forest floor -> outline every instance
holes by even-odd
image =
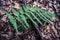
[[[10,0],[12,1],[8,0],[0,0],[0,40],[60,40],[60,17],[59,19],[60,15],[60,0],[35,0],[37,1],[33,0],[27,0],[25,1],[27,5],[32,5],[40,7],[42,9],[44,9],[48,11],[56,14],[55,20],[52,22],[54,22],[53,25],[47,24],[49,25],[44,24],[45,26],[46,27],[41,26],[40,28],[39,26],[40,34],[39,33],[33,26],[32,24],[32,27],[28,30],[23,30],[23,32],[20,32],[20,31],[16,33],[16,32],[10,23],[8,19],[4,13],[2,12],[2,8],[6,9],[7,11],[11,13],[11,7],[13,7],[17,9],[20,7],[18,6],[22,4],[22,2],[18,0],[19,1],[15,0],[14,1]],[[19,23],[18,24],[20,27]]]

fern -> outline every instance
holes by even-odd
[[[19,13],[13,8],[12,10],[14,15],[18,17],[16,18],[24,27],[25,28],[26,28],[22,21]]]
[[[2,11],[8,16],[8,17],[10,21],[14,28],[14,30],[15,28],[17,33],[18,31],[18,29],[17,24],[15,19],[10,13],[5,10]]]
[[[19,8],[19,12],[17,11],[15,10],[17,9],[12,8],[12,11],[13,13],[16,17],[16,19],[8,12],[4,10],[3,11],[7,16],[9,19],[11,23],[11,25],[12,23],[14,28],[18,33],[18,27],[16,21],[16,20],[19,21],[23,28],[24,27],[25,29],[29,29],[30,27],[29,23],[28,23],[27,19],[31,19],[30,20],[35,27],[39,27],[38,23],[43,26],[43,21],[47,23],[51,23],[53,21],[51,19],[56,16],[54,15],[56,14],[48,12],[45,10],[41,9],[37,7],[24,6],[23,6]],[[35,20],[36,20],[36,21],[35,22]],[[41,22],[41,20],[42,20],[42,21]]]

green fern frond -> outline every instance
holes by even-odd
[[[29,21],[28,23],[27,19],[31,19],[30,20],[35,27],[39,27],[38,23],[39,24],[43,26],[43,21],[47,23],[51,23],[52,22],[51,19],[56,16],[55,15],[54,13],[47,12],[47,11],[42,9],[38,7],[33,7],[27,6],[23,6],[19,8],[19,11],[20,12],[16,11],[16,9],[12,8],[12,11],[13,13],[16,17],[16,19],[10,14],[8,14],[10,13],[4,10],[4,12],[7,16],[12,24],[13,24],[14,28],[14,30],[15,28],[17,32],[18,31],[17,27],[18,29],[17,25],[16,20],[20,22],[20,23],[22,26],[23,27],[26,29],[29,29],[30,28]],[[41,22],[41,20],[42,20],[42,21]]]

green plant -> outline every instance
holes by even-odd
[[[16,20],[18,21],[19,21],[23,28],[28,29],[30,28],[29,21],[28,23],[27,19],[31,19],[30,20],[33,24],[35,27],[39,27],[38,23],[43,26],[43,22],[50,23],[52,22],[51,19],[56,16],[55,15],[54,13],[47,12],[47,11],[35,6],[35,7],[26,6],[22,6],[19,8],[19,12],[17,11],[15,10],[17,9],[12,8],[12,10],[13,14],[17,17],[16,18],[15,20],[15,16],[14,18],[8,11],[4,10],[3,11],[7,16],[9,19],[11,23],[16,31],[17,32],[18,32],[18,28]],[[36,20],[36,21],[35,22],[35,20]]]

